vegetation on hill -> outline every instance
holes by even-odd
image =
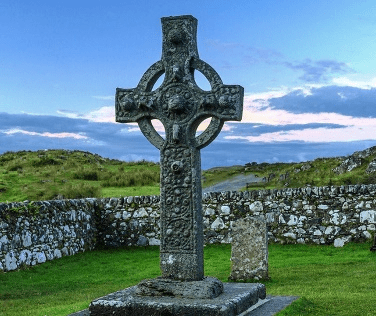
[[[362,151],[356,152],[349,156],[345,157],[319,158],[312,161],[296,163],[248,163],[244,166],[221,167],[213,168],[203,172],[206,187],[240,174],[254,174],[261,178],[265,178],[263,182],[249,184],[248,189],[279,188],[295,188],[307,186],[307,185],[316,186],[348,185],[353,184],[367,184],[376,183],[376,146]]]
[[[30,151],[8,152],[0,155],[0,202],[14,201],[93,197],[113,197],[141,195],[159,195],[159,186],[160,168],[158,164],[146,161],[128,162],[105,158],[88,152],[60,150],[43,150],[34,152]],[[319,158],[313,161],[296,163],[248,163],[243,166],[218,167],[203,171],[203,184],[204,188],[241,174],[255,174],[265,181],[249,184],[248,189],[279,188],[296,188],[308,185],[315,186],[322,186],[376,183],[376,146],[362,151],[356,152],[348,157]]]
[[[160,172],[159,165],[147,161],[133,162],[126,162],[104,158],[96,154],[80,151],[55,150],[7,152],[0,156],[0,202],[13,201],[58,199],[67,198],[100,197],[124,196],[137,194],[148,195],[159,194],[159,176]]]

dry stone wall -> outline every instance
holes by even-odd
[[[92,249],[100,245],[109,247],[159,245],[160,241],[160,199],[158,195],[135,197],[109,198],[46,201],[33,203],[33,212],[21,212],[31,207],[29,202],[19,203],[0,204],[0,270],[8,271],[17,269],[23,265],[33,265],[64,256]],[[350,185],[337,187],[308,187],[295,189],[261,190],[246,192],[226,192],[205,194],[203,200],[204,226],[204,243],[231,243],[231,228],[234,221],[247,215],[252,216],[264,215],[267,221],[269,243],[301,243],[332,244],[339,247],[350,241],[360,242],[370,240],[374,234],[376,222],[376,185]]]
[[[93,248],[95,245],[96,230],[95,209],[95,200],[91,199],[82,199],[78,200],[61,200],[36,202],[31,205],[27,202],[21,203],[0,204],[0,270],[8,271],[16,269],[24,265],[33,265],[64,256],[70,255]]]
[[[267,221],[269,242],[282,243],[299,243],[332,244],[339,247],[350,241],[361,242],[371,239],[375,231],[376,219],[376,185],[348,185],[350,186],[311,187],[292,189],[266,190],[242,192],[209,193],[204,198],[207,243],[222,242],[230,242],[228,230],[234,220],[247,214],[251,216],[265,215]]]

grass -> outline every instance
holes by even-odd
[[[97,250],[66,257],[36,266],[13,272],[0,273],[0,315],[66,315],[88,307],[91,300],[126,287],[137,284],[142,279],[159,276],[159,247],[134,247],[107,250]],[[369,251],[369,243],[362,244],[349,244],[342,248],[335,248],[331,246],[303,245],[281,245],[273,244],[269,246],[269,270],[270,280],[264,282],[270,295],[295,295],[301,297],[279,314],[281,315],[376,315],[376,303],[374,296],[376,289],[376,254]],[[230,245],[207,245],[205,249],[205,275],[214,276],[226,282],[230,272]]]
[[[30,151],[8,152],[0,155],[0,202],[31,200],[43,200],[67,198],[102,197],[114,197],[132,195],[152,195],[159,194],[159,180],[160,168],[158,164],[144,161],[134,162],[126,162],[103,158],[99,155],[80,151],[49,150],[34,152]]]
[[[110,197],[131,196],[146,196],[159,195],[160,193],[160,189],[159,185],[155,185],[153,186],[140,186],[116,187],[108,187],[102,188],[102,197]]]

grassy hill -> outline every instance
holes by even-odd
[[[67,198],[100,197],[114,197],[136,195],[159,195],[159,179],[160,169],[158,164],[144,161],[136,162],[126,162],[105,158],[88,152],[61,150],[44,150],[34,152],[30,151],[8,152],[0,155],[0,202],[32,200],[43,200]],[[263,182],[249,184],[249,189],[296,187],[302,187],[307,185],[318,186],[376,183],[376,146],[362,151],[357,152],[347,157],[321,158],[308,162],[294,163],[248,163],[243,166],[218,167],[203,171],[203,187],[207,187],[234,176],[241,174],[254,174],[264,179]]]
[[[307,185],[316,186],[346,185],[353,184],[365,184],[376,183],[376,146],[362,151],[356,152],[349,156],[345,157],[319,158],[312,161],[296,163],[264,163],[258,164],[254,162],[248,163],[244,166],[218,167],[204,171],[203,176],[205,180],[205,185],[210,186],[228,178],[241,174],[254,174],[259,177],[264,178],[264,182],[252,183],[247,189],[280,188],[284,188],[288,187],[293,188],[302,187]]]
[[[81,151],[51,150],[33,152],[29,151],[9,152],[0,155],[0,202],[31,200],[46,200],[60,198],[107,197],[134,195],[152,195],[159,194],[159,165],[147,161],[133,162],[124,162],[117,160],[103,158],[99,155]]]

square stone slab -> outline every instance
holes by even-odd
[[[102,297],[95,300],[89,305],[90,315],[102,316],[147,315],[209,315],[213,316],[228,315],[238,315],[257,303],[259,299],[264,299],[266,296],[266,290],[264,285],[259,283],[223,283],[224,287],[223,293],[214,299],[192,299],[164,296],[157,297],[141,296],[134,295],[137,285]]]

